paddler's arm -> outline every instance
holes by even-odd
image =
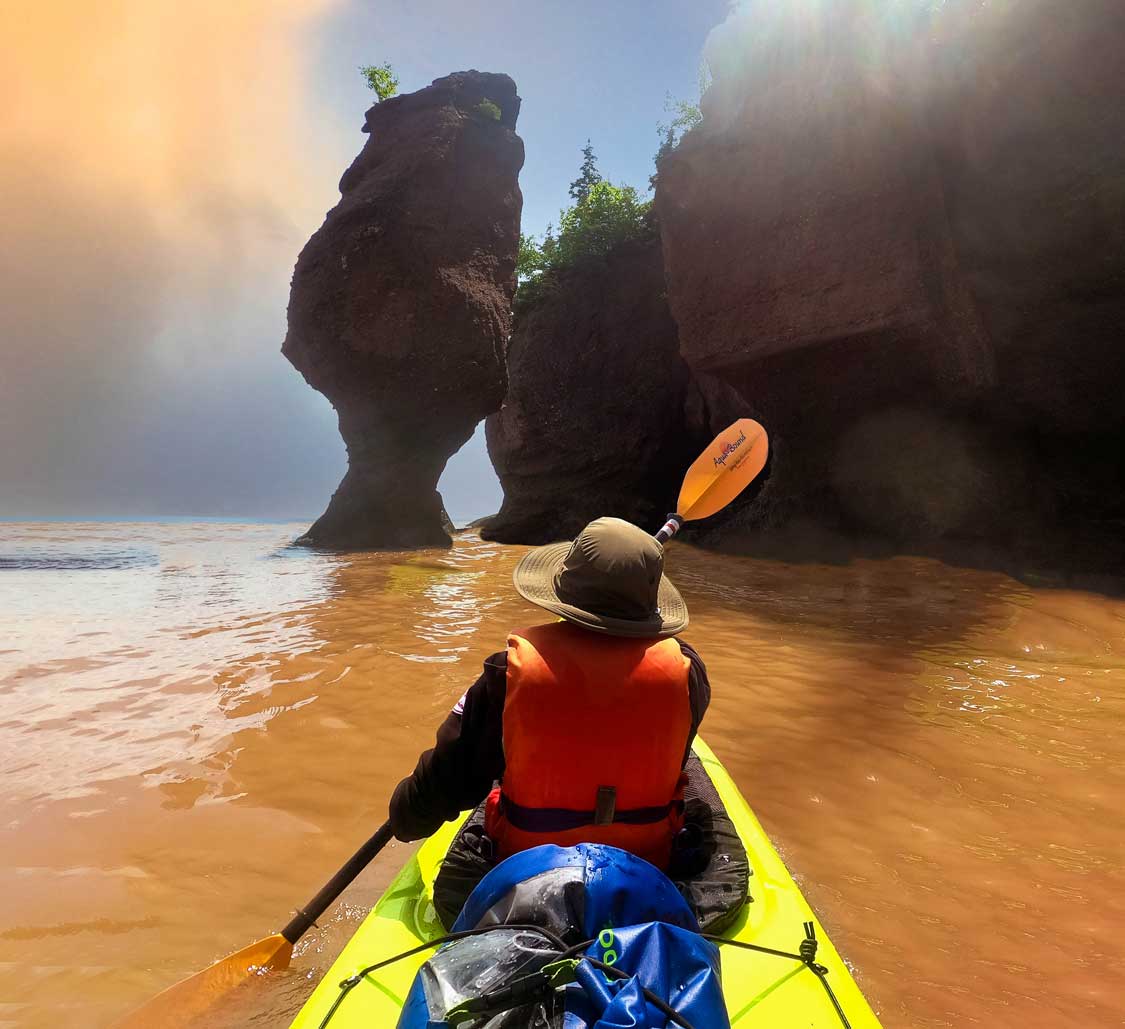
[[[689,659],[691,666],[689,670],[689,701],[691,709],[691,727],[684,756],[684,764],[690,756],[691,745],[710,702],[711,689],[705,665],[696,651],[682,639],[677,639],[683,654]]]
[[[501,652],[486,658],[480,677],[457,703],[438,730],[435,747],[422,754],[413,774],[399,783],[391,798],[389,813],[394,836],[403,842],[424,838],[460,812],[474,807],[487,796],[493,784],[503,774],[502,717],[506,687],[507,655]]]

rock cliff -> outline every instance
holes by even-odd
[[[531,308],[518,313],[507,357],[509,389],[503,408],[485,423],[489,453],[504,488],[503,509],[482,528],[483,536],[503,542],[541,543],[574,536],[588,520],[613,514],[656,531],[675,499],[685,461],[690,459],[692,442],[683,432],[689,373],[679,354],[676,330],[664,296],[663,271],[659,238],[623,244],[604,258],[595,258],[559,274],[555,285]]]
[[[1111,515],[1125,497],[1119,456],[1125,435],[1120,393],[1125,374],[1125,62],[1125,18],[1113,0],[971,2],[959,0],[917,9],[842,0],[821,6],[749,3],[713,36],[708,56],[715,81],[703,100],[703,121],[660,166],[656,199],[663,240],[669,302],[687,365],[730,383],[768,425],[776,446],[770,490],[782,510],[813,513],[897,536],[1000,535],[1079,503],[1086,514]]]
[[[771,432],[771,461],[761,486],[712,523],[712,539],[738,539],[750,529],[809,521],[911,540],[946,538],[1019,539],[1047,526],[1125,525],[1125,345],[1125,22],[1118,0],[945,0],[940,4],[779,4],[758,0],[741,5],[708,44],[713,82],[703,100],[703,118],[659,166],[653,236],[570,268],[520,312],[507,343],[521,197],[516,182],[523,149],[513,130],[519,102],[507,77],[463,73],[369,111],[372,139],[341,182],[343,198],[297,262],[285,354],[335,405],[349,453],[349,474],[308,538],[333,545],[412,546],[446,542],[436,484],[445,461],[486,414],[489,450],[505,490],[503,509],[482,531],[498,541],[535,543],[572,535],[588,518],[613,513],[654,528],[671,503],[686,461],[724,424],[745,414],[763,421]]]
[[[400,548],[449,545],[446,516],[436,486],[447,459],[469,439],[477,423],[500,406],[505,390],[503,351],[509,332],[522,198],[517,179],[523,160],[523,143],[514,131],[520,104],[513,81],[505,75],[472,71],[452,74],[419,91],[376,104],[366,114],[367,144],[340,180],[341,199],[300,253],[293,277],[283,353],[336,410],[348,454],[348,471],[325,511],[302,540],[313,545],[347,548]]]

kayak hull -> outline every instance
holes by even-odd
[[[816,962],[827,969],[827,980],[853,1029],[878,1029],[880,1024],[739,790],[708,746],[698,738],[693,746],[740,835],[750,861],[749,902],[722,938],[796,954],[805,934],[804,923],[813,922],[818,943]],[[441,936],[445,932],[432,903],[432,886],[442,860],[461,823],[460,819],[443,826],[414,853],[351,939],[292,1023],[292,1029],[319,1029],[340,995],[340,983],[361,969]],[[799,1026],[803,1029],[839,1029],[843,1024],[820,980],[805,964],[789,959],[721,945],[723,990],[733,1029],[748,1029],[753,1026]],[[400,961],[363,978],[331,1015],[326,1029],[392,1029],[418,970],[430,951]]]

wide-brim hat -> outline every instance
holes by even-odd
[[[551,544],[534,549],[522,558],[513,572],[514,587],[523,598],[575,624],[591,630],[617,636],[658,638],[676,635],[689,624],[688,610],[679,592],[663,572],[663,547],[655,538],[635,525],[617,518],[600,518],[589,524],[574,541]]]

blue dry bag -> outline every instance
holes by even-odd
[[[398,1029],[445,1029],[470,1009],[477,1012],[471,1025],[494,1029],[665,1029],[669,1017],[650,1001],[653,995],[699,1028],[730,1029],[720,984],[718,948],[700,936],[694,915],[670,880],[654,866],[625,851],[595,843],[566,848],[546,845],[516,854],[489,872],[470,896],[452,931],[489,928],[487,933],[447,944],[420,968],[398,1022]],[[560,966],[558,946],[539,931],[514,926],[537,926],[569,945],[592,939],[584,954],[607,968],[574,958]]]

